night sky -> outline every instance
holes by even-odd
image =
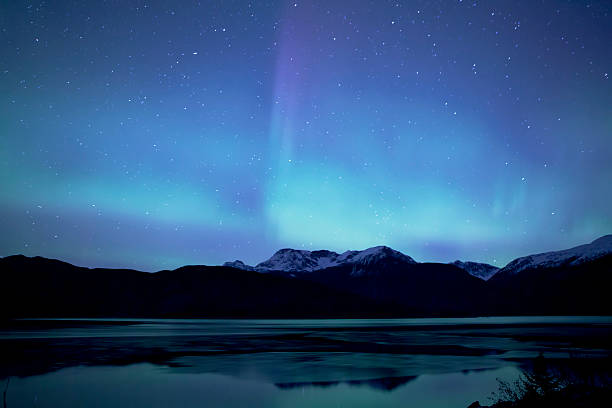
[[[25,254],[57,258],[86,266],[110,266],[156,270],[190,264],[216,264],[235,259],[257,264],[282,247],[342,251],[386,244],[421,261],[474,260],[502,266],[517,256],[586,243],[612,230],[612,1],[515,0],[511,1],[363,1],[359,0],[263,1],[64,1],[30,2],[8,0],[0,2],[0,255]]]

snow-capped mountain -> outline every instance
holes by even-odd
[[[350,264],[350,265],[365,266],[379,261],[383,259],[391,259],[412,264],[416,263],[412,258],[388,247],[384,246],[379,246],[360,251],[347,251],[341,254],[332,251],[324,250],[311,251],[290,249],[288,248],[277,251],[272,257],[265,261],[258,264],[254,267],[245,264],[240,261],[226,262],[223,266],[229,266],[240,269],[251,270],[255,270],[261,272],[280,271],[289,272],[310,272],[331,267]]]
[[[519,258],[512,261],[498,272],[500,276],[514,275],[526,269],[539,268],[546,268],[564,266],[573,266],[597,259],[612,253],[612,233],[599,238],[590,243],[565,250],[542,253]]]
[[[484,263],[472,262],[464,262],[457,260],[451,264],[467,271],[471,275],[484,280],[488,280],[501,269],[497,267],[489,264]]]
[[[408,256],[385,246],[378,246],[359,251],[347,251],[340,254],[327,250],[308,251],[287,248],[279,250],[269,259],[254,266],[247,265],[240,261],[226,262],[223,266],[250,271],[267,272],[281,272],[300,273],[317,271],[336,266],[349,265],[353,267],[352,275],[359,275],[370,270],[379,270],[367,267],[383,260],[389,260],[397,263],[410,264],[418,263]],[[519,258],[514,260],[501,269],[485,263],[455,261],[451,264],[460,268],[472,275],[486,281],[493,277],[511,276],[527,269],[578,265],[612,253],[612,234],[597,239],[591,243],[565,250],[542,253]]]

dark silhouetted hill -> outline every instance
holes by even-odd
[[[131,270],[82,268],[63,262],[39,257],[11,256],[0,259],[1,288],[0,317],[161,317],[278,318],[468,316],[503,315],[612,315],[612,301],[609,293],[612,286],[612,236],[607,235],[588,244],[565,250],[532,255],[516,259],[487,279],[457,264],[419,263],[404,254],[384,246],[339,254],[329,251],[279,250],[272,258],[253,267],[238,261],[221,266],[187,266],[170,271],[148,273]]]

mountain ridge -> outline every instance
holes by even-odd
[[[241,261],[225,262],[223,266],[232,267],[240,269],[261,272],[279,271],[297,273],[311,272],[345,264],[362,264],[366,265],[388,256],[410,264],[418,263],[413,258],[387,246],[376,246],[359,251],[349,250],[340,254],[327,250],[318,250],[312,251],[287,248],[278,250],[268,259],[253,266],[245,264]],[[566,250],[552,251],[524,256],[512,260],[505,266],[500,268],[486,263],[458,260],[448,263],[466,271],[471,275],[486,281],[499,273],[516,273],[529,268],[548,266],[558,266],[567,261],[571,262],[575,265],[587,260],[596,259],[612,252],[612,234],[599,237],[589,244],[580,245]]]
[[[3,292],[0,302],[0,318],[31,317],[173,317],[229,318],[454,317],[508,315],[612,315],[612,298],[607,294],[612,284],[612,236],[605,236],[588,244],[565,250],[527,256],[529,263],[514,262],[523,268],[517,273],[496,273],[488,279],[482,274],[474,276],[476,270],[496,268],[489,265],[465,262],[453,263],[420,263],[388,247],[376,247],[362,251],[350,251],[340,254],[329,251],[299,251],[288,249],[278,251],[272,263],[262,265],[262,272],[243,269],[249,266],[237,260],[228,266],[193,265],[151,273],[128,269],[82,268],[62,261],[21,255],[0,258],[0,276]]]
[[[223,266],[235,267],[240,269],[264,272],[279,271],[301,273],[314,271],[345,264],[350,264],[367,265],[383,258],[390,257],[408,263],[417,263],[412,258],[387,246],[378,246],[359,251],[346,251],[340,254],[329,250],[318,250],[312,251],[287,248],[281,249],[277,251],[268,259],[253,266],[245,264],[239,260],[224,263]]]
[[[512,274],[516,274],[529,269],[558,267],[566,265],[575,266],[588,261],[595,260],[609,254],[612,254],[612,234],[608,234],[600,237],[590,243],[577,246],[563,250],[551,251],[524,256],[515,259],[499,270],[496,275],[501,276]]]

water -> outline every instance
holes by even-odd
[[[572,357],[600,361],[609,356],[612,336],[612,317],[505,317],[499,318],[448,319],[338,320],[194,320],[130,319],[28,320],[13,322],[0,330],[0,377],[7,388],[7,407],[324,407],[466,407],[475,400],[488,403],[488,398],[497,388],[497,379],[510,380],[517,378],[522,364],[542,353],[549,361],[562,362]]]

